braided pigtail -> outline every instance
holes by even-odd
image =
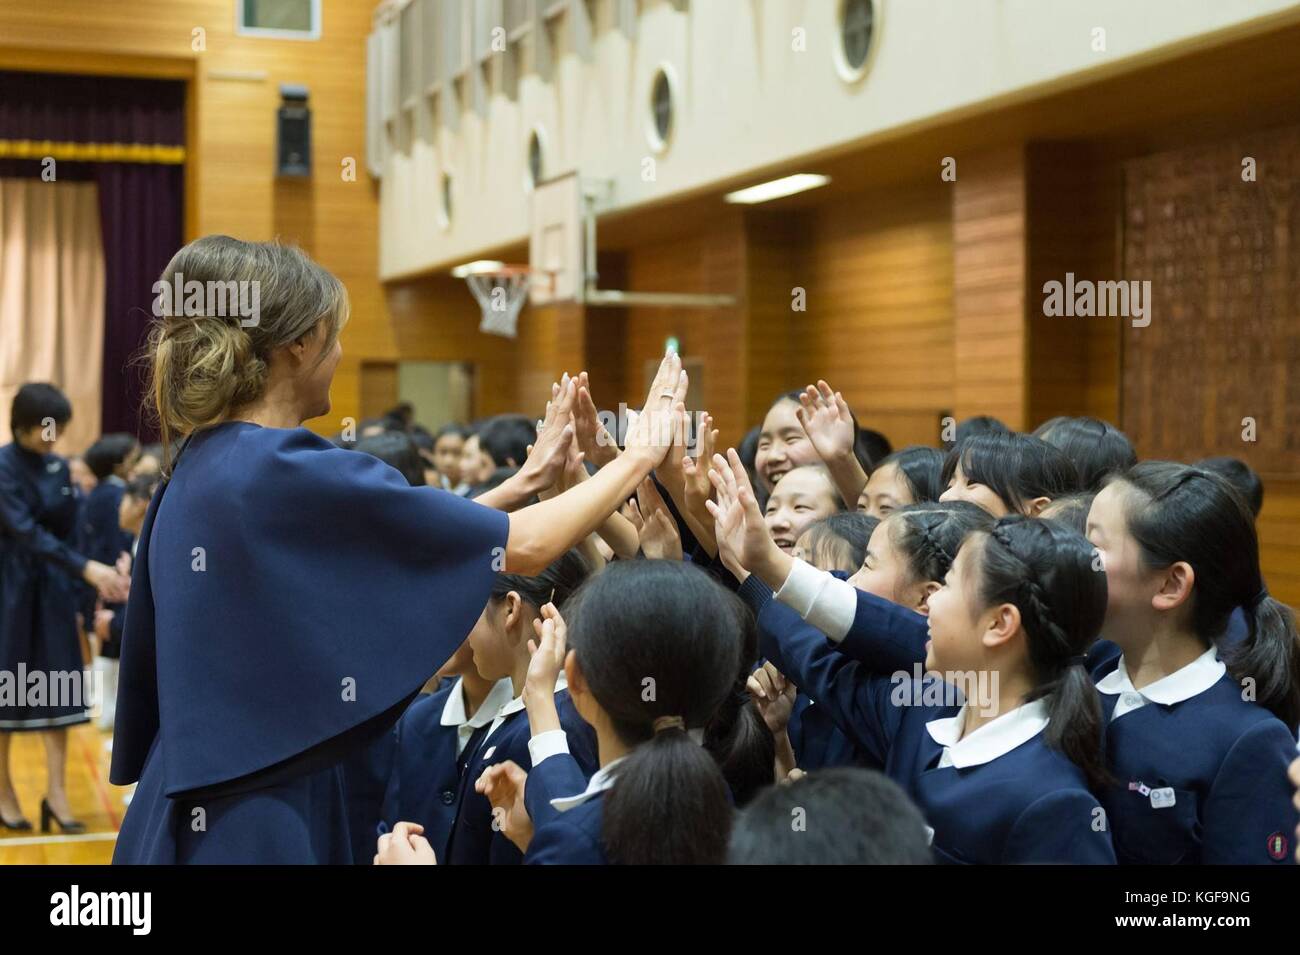
[[[1046,699],[1050,718],[1044,739],[1078,765],[1095,789],[1106,785],[1109,779],[1101,750],[1102,715],[1095,690],[1084,665],[1084,654],[1100,633],[1107,601],[1105,571],[1094,568],[1093,548],[1079,533],[1056,522],[1015,515],[1002,518],[988,531],[980,559],[981,596],[987,605],[1009,603],[1017,607],[1036,684],[1025,700]]]

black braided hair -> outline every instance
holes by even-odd
[[[1106,577],[1091,545],[1078,531],[1056,522],[1011,514],[997,521],[988,532],[978,560],[979,595],[985,606],[1009,603],[1018,609],[1035,685],[1025,700],[1047,699],[1049,722],[1045,735],[1047,743],[1065,754],[1082,770],[1094,789],[1105,786],[1109,781],[1101,749],[1101,712],[1095,689],[1083,663],[1083,655],[1100,634],[1107,603]]]
[[[943,581],[964,539],[973,531],[991,527],[994,520],[985,510],[968,502],[931,502],[906,506],[895,511],[887,519],[893,545],[908,563],[913,582]]]

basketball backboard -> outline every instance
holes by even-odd
[[[534,282],[529,289],[530,305],[539,306],[555,302],[582,301],[585,288],[583,194],[578,174],[571,173],[535,184],[532,195],[529,267],[550,276],[551,282]]]

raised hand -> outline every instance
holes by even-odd
[[[834,392],[824,380],[819,380],[816,385],[808,385],[799,397],[800,406],[796,411],[796,415],[814,448],[824,461],[832,461],[854,453],[855,428],[849,407],[839,392]]]
[[[525,681],[526,693],[540,697],[553,696],[559,673],[563,670],[567,647],[567,626],[558,609],[550,602],[541,608],[541,618],[533,620],[537,640],[529,640],[528,644],[531,655]]]
[[[751,673],[747,680],[747,688],[768,728],[774,735],[785,732],[792,713],[797,693],[797,687],[775,668],[771,662],[767,662]]]
[[[629,411],[628,430],[625,443],[625,453],[634,455],[651,468],[659,467],[672,444],[677,415],[685,411],[684,401],[689,384],[687,375],[682,369],[680,357],[670,349],[665,355],[648,392],[645,405],[639,414]]]
[[[697,437],[697,453],[693,455],[688,454],[683,457],[682,464],[685,497],[688,508],[695,511],[704,511],[704,502],[711,499],[713,494],[713,486],[708,476],[709,468],[712,461],[719,431],[713,428],[713,419],[707,412],[701,414],[700,425]]]
[[[585,453],[580,450],[577,440],[569,441],[562,468],[554,483],[547,488],[538,490],[537,495],[540,500],[546,500],[575,486],[588,476],[583,465]],[[547,403],[547,417],[537,423],[538,445],[548,427],[554,428],[558,422],[553,420],[552,409],[556,401]],[[552,388],[553,395],[558,395],[561,387],[560,383],[553,383]],[[528,445],[526,454],[531,458],[537,445]]]
[[[676,523],[669,512],[651,478],[647,478],[637,489],[637,502],[631,505],[637,509],[639,519],[632,522],[637,525],[641,551],[647,558],[654,559],[683,560],[682,542]]]
[[[675,500],[684,502],[684,477],[683,462],[687,454],[687,443],[690,427],[690,414],[684,410],[673,413],[672,432],[672,443],[662,462],[655,468],[655,476]]]
[[[710,478],[715,490],[716,500],[707,502],[707,508],[714,518],[719,554],[725,566],[742,581],[747,575],[746,571],[755,573],[774,590],[778,589],[788,575],[792,562],[790,557],[782,552],[771,538],[758,505],[747,473],[735,449],[729,449],[725,459],[720,455],[714,455]]]
[[[514,762],[509,760],[488,767],[475,783],[475,790],[486,797],[492,806],[493,828],[501,832],[522,852],[526,852],[533,836],[533,823],[527,811],[525,800],[527,773]]]
[[[538,429],[538,437],[520,472],[535,494],[550,488],[560,479],[568,463],[570,448],[575,438],[572,410],[576,401],[576,381],[565,373],[559,383],[552,386],[552,400],[548,403],[545,416]]]
[[[588,373],[584,371],[579,374],[577,398],[573,413],[578,445],[588,460],[592,462],[598,467],[602,467],[617,456],[619,452],[617,441],[600,422],[597,409],[591,396]]]
[[[814,386],[810,384],[800,396],[800,406],[796,411],[796,416],[816,451],[826,465],[840,494],[849,508],[854,508],[868,477],[856,455],[855,443],[856,429],[850,410],[841,393],[833,391],[823,379]]]

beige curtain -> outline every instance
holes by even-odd
[[[99,434],[105,298],[105,272],[96,189],[93,183],[62,183],[31,179],[0,179],[0,445],[10,441],[9,410],[17,389],[27,381],[50,381],[64,391],[73,406],[73,415],[56,448],[62,454],[81,453]]]

